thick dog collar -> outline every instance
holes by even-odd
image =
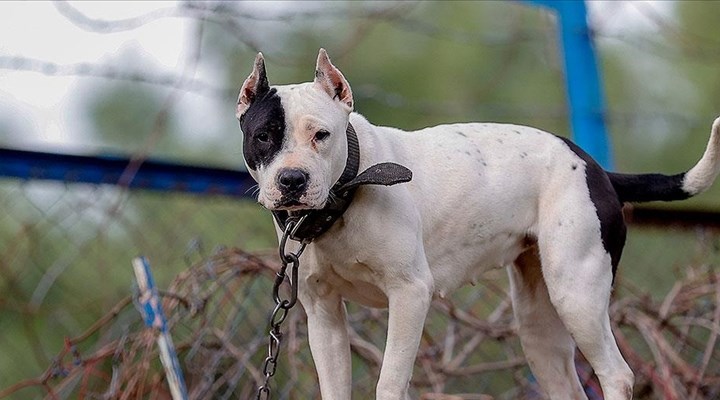
[[[299,221],[290,238],[307,244],[324,233],[341,217],[350,205],[358,186],[371,184],[389,186],[410,181],[412,177],[412,172],[404,166],[390,162],[375,164],[358,174],[360,154],[359,144],[356,133],[352,125],[348,123],[346,132],[348,147],[348,155],[345,167],[341,176],[331,189],[328,199],[324,208],[290,213],[283,210],[271,212],[280,228],[284,231],[290,218],[294,218]]]

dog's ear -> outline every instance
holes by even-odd
[[[315,77],[314,82],[333,98],[338,100],[351,112],[354,104],[351,88],[344,76],[331,62],[325,49],[321,48],[318,55],[315,73]]]
[[[252,73],[248,77],[244,82],[240,90],[236,111],[236,117],[239,118],[245,113],[255,99],[269,91],[269,85],[266,74],[264,59],[262,53],[258,53],[255,59]]]

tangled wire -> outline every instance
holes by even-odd
[[[267,316],[272,306],[271,287],[277,263],[267,257],[259,257],[237,249],[225,249],[181,273],[161,295],[169,326],[175,341],[191,399],[251,399],[264,377],[259,369],[266,354]],[[627,294],[614,300],[611,306],[611,317],[618,344],[636,375],[635,396],[640,399],[720,399],[720,353],[717,349],[720,332],[720,274],[708,268],[691,268],[660,302],[619,283]],[[492,277],[480,285],[463,289],[451,298],[434,301],[428,317],[416,363],[411,392],[420,399],[538,399],[542,397],[522,354],[514,328],[510,301],[503,280]],[[93,399],[171,399],[155,343],[157,332],[143,324],[139,313],[131,307],[134,296],[127,296],[79,336],[67,339],[54,361],[41,376],[18,383],[0,391],[0,398]],[[387,321],[387,311],[348,305],[349,324],[353,361],[353,394],[359,398],[372,398],[382,359],[382,348]],[[295,308],[285,323],[283,351],[273,383],[274,398],[291,399],[319,398],[319,389],[307,343],[305,319],[301,308]],[[586,362],[578,354],[577,367],[590,399],[601,399],[601,389]]]

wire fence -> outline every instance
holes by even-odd
[[[190,265],[190,258],[208,254],[213,247],[223,243],[239,245],[247,249],[266,248],[275,240],[270,218],[251,202],[233,198],[172,195],[148,192],[129,192],[114,186],[102,185],[65,184],[58,182],[6,180],[0,182],[0,329],[0,387],[6,387],[23,378],[35,375],[51,363],[64,337],[73,337],[91,325],[120,299],[131,293],[133,277],[129,261],[140,253],[148,256],[157,267],[155,273],[159,285],[164,287],[181,271]],[[34,398],[27,395],[19,395],[18,399]]]
[[[203,243],[239,243],[248,248],[268,248],[274,240],[270,219],[258,206],[231,198],[122,191],[115,186],[12,181],[0,183],[0,202],[3,206],[0,317],[0,341],[2,345],[0,399],[164,399],[170,395],[155,343],[157,331],[146,327],[136,306],[138,290],[132,287],[130,261],[137,250],[149,255],[158,273],[164,307],[192,399],[251,399],[263,375],[259,369],[266,354],[268,314],[272,306],[271,283],[278,265],[274,251],[248,252],[235,248],[204,249]],[[674,234],[695,245],[682,260],[673,262],[682,272],[675,277],[668,273],[671,286],[660,293],[641,279],[624,279],[623,270],[637,268],[633,263],[663,264],[661,252],[623,262],[611,311],[619,346],[636,374],[636,398],[713,399],[720,395],[720,274],[717,269],[720,239],[715,229],[696,228],[683,233],[663,231],[659,246],[684,245]],[[500,271],[444,300],[435,300],[428,318],[413,377],[412,392],[416,399],[533,399],[542,397],[524,360],[514,328],[504,273]],[[387,312],[349,304],[355,398],[372,398],[381,363]],[[304,315],[300,307],[290,313],[278,371],[273,381],[273,391],[279,399],[319,398],[317,380],[308,346]],[[600,399],[600,388],[580,355],[576,362],[590,399]],[[18,331],[10,329],[14,318],[24,321]],[[654,264],[653,268],[667,274],[668,269]]]
[[[269,214],[250,201],[218,196],[134,191],[118,186],[7,179],[0,178],[0,399],[170,399],[170,393],[155,343],[157,332],[146,327],[137,306],[137,288],[133,286],[131,258],[143,253],[152,263],[191,399],[249,399],[263,379],[259,369],[267,351],[267,318],[272,306],[271,284],[277,264],[271,248],[276,241]],[[336,60],[354,54],[374,29],[389,24],[394,30],[448,45],[508,49],[482,61],[491,67],[472,101],[440,99],[400,93],[397,88],[367,81],[354,87],[356,96],[368,105],[417,116],[431,115],[455,120],[471,111],[473,116],[544,125],[552,131],[563,131],[568,115],[565,105],[543,89],[541,98],[521,104],[505,102],[496,89],[513,90],[513,67],[521,63],[546,64],[541,79],[561,83],[553,21],[529,25],[515,5],[490,5],[509,8],[508,32],[477,31],[477,27],[442,25],[412,13],[422,2],[368,3],[356,9],[317,9],[264,16],[227,2],[183,2],[132,18],[113,20],[93,19],[65,1],[52,4],[71,24],[97,34],[130,30],[164,19],[183,18],[194,22],[183,71],[171,72],[102,62],[66,64],[19,55],[0,55],[0,69],[111,80],[145,85],[170,91],[157,115],[142,116],[154,122],[132,160],[141,165],[167,133],[171,114],[189,94],[231,105],[237,94],[237,76],[231,87],[195,72],[210,27],[218,27],[252,52],[265,49],[269,61],[283,67],[306,66],[306,50],[301,46],[272,51],[246,30],[253,22],[290,25],[298,21],[330,20],[337,24],[353,22],[353,34],[338,36]],[[711,399],[720,398],[720,271],[720,239],[717,214],[675,215],[684,231],[669,230],[668,221],[652,213],[637,213],[635,221],[656,226],[632,229],[616,284],[611,314],[618,343],[636,375],[636,399]],[[427,321],[410,388],[414,399],[536,399],[543,398],[526,364],[516,335],[504,272],[500,271],[444,300],[435,301]],[[611,7],[634,7],[657,27],[660,35],[635,36],[612,32],[613,12],[594,22],[591,31],[595,38],[670,60],[688,58],[711,66],[717,61],[718,45],[712,38],[695,36],[644,3]],[[387,326],[387,312],[348,304],[353,360],[353,398],[373,398]],[[284,325],[286,335],[273,388],[277,399],[309,399],[320,398],[301,307],[293,309]],[[604,116],[615,131],[643,131],[660,119],[680,131],[699,129],[707,118],[684,106],[678,111],[628,107],[620,101]],[[579,354],[576,364],[590,399],[601,399],[598,383]],[[633,135],[624,135],[619,142],[632,140]]]
[[[219,248],[203,258],[194,249],[189,257],[199,258],[175,276],[160,293],[185,376],[191,399],[251,399],[263,377],[260,367],[267,351],[267,314],[272,305],[271,284],[278,266],[274,255],[255,255],[236,248]],[[636,399],[713,399],[720,396],[720,272],[705,263],[686,266],[685,275],[663,296],[655,298],[621,279],[610,311],[617,342],[636,374]],[[419,399],[542,399],[524,359],[514,327],[506,283],[501,272],[432,305],[415,366],[411,392]],[[18,380],[0,391],[0,398],[91,399],[170,399],[170,394],[155,342],[157,331],[144,325],[137,307],[137,290],[128,290],[128,294],[115,298],[100,317],[65,338],[63,344],[54,347],[43,372],[31,379]],[[301,308],[293,309],[284,325],[285,339],[277,373],[272,382],[275,399],[319,398],[318,386],[308,346],[304,314]],[[387,311],[349,305],[349,325],[353,359],[354,397],[371,399],[381,363]],[[578,370],[590,399],[601,399],[599,386],[580,354],[577,360]],[[117,260],[116,268],[122,268],[129,260]],[[57,304],[51,308],[62,310],[67,304]],[[718,236],[708,239],[717,246]]]

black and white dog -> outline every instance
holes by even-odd
[[[389,322],[383,363],[376,391],[377,399],[407,399],[407,391],[428,308],[434,296],[444,297],[457,288],[478,279],[488,269],[506,266],[510,277],[512,300],[522,346],[532,371],[551,399],[586,399],[574,367],[574,350],[576,344],[598,374],[606,400],[632,398],[633,374],[618,349],[609,323],[608,306],[613,278],[625,242],[626,230],[621,209],[624,202],[685,199],[709,188],[720,170],[720,118],[713,122],[710,141],[700,161],[686,173],[670,176],[657,174],[631,175],[606,172],[577,146],[567,140],[531,127],[490,123],[468,123],[437,126],[414,132],[375,126],[353,111],[353,96],[348,82],[321,48],[313,82],[271,87],[268,83],[262,53],[257,55],[252,72],[242,86],[236,110],[244,136],[244,158],[249,171],[259,185],[259,203],[276,212],[276,226],[281,236],[282,215],[321,211],[337,201],[336,182],[341,181],[354,153],[360,171],[378,163],[393,162],[412,170],[412,181],[397,186],[355,186],[351,204],[345,204],[325,234],[316,237],[304,254],[299,282],[300,298],[308,316],[309,341],[324,399],[351,399],[351,361],[344,300],[352,300],[370,307],[389,307]],[[397,181],[378,179],[377,183],[388,185]]]

